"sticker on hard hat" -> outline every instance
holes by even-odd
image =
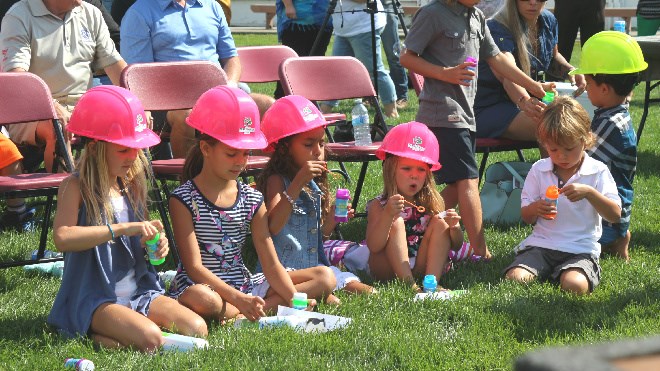
[[[143,114],[137,114],[136,119],[135,133],[136,132],[140,132],[140,133],[146,129],[147,129],[147,125],[144,123],[144,119],[142,115]]]
[[[244,127],[239,129],[239,133],[240,132],[244,134],[249,135],[255,131],[255,130],[257,130],[250,126],[252,126],[252,121],[250,117],[246,117],[245,119],[244,117],[243,123]]]
[[[418,152],[422,152],[425,151],[425,147],[422,146],[423,142],[422,143],[422,138],[418,136],[417,136],[412,139],[412,142],[414,143],[409,143],[408,146],[411,150]]]
[[[308,106],[304,106],[301,111],[303,119],[306,122],[310,122],[315,120],[318,119],[318,115],[313,113],[312,109]]]

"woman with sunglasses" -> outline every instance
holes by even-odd
[[[556,76],[569,79],[578,86],[577,94],[585,90],[586,83],[583,75],[568,76],[568,71],[574,69],[558,51],[557,45],[558,29],[557,21],[553,14],[544,8],[545,1],[535,0],[506,0],[504,5],[487,23],[492,36],[501,51],[508,57],[513,59],[518,67],[535,80],[543,80],[553,61]],[[487,63],[479,63],[478,86],[474,107],[476,117],[477,137],[502,137],[520,140],[535,140],[536,126],[539,116],[543,111],[545,105],[531,95],[522,87],[494,73]]]

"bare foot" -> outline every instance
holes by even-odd
[[[609,244],[602,247],[603,252],[605,252],[620,258],[628,262],[629,260],[629,255],[628,248],[631,237],[630,231],[629,230],[625,236],[617,239]]]
[[[474,255],[478,255],[483,257],[486,260],[490,260],[492,257],[492,255],[488,249],[487,246],[482,247],[476,247],[475,245],[474,250]]]
[[[329,294],[325,301],[327,303],[325,304],[337,306],[341,304],[341,302],[339,298],[332,294]]]
[[[350,293],[359,294],[373,294],[377,293],[377,290],[373,287],[360,282],[361,281],[351,281],[344,286],[343,290]]]
[[[399,116],[396,105],[396,101],[391,103],[387,104],[384,105],[384,113],[386,117],[391,118],[398,118]]]

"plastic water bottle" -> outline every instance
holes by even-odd
[[[348,222],[348,204],[350,196],[350,191],[347,189],[340,189],[342,188],[336,190],[335,214],[335,222]]]
[[[555,95],[553,92],[546,92],[544,96],[541,101],[547,105],[548,105],[554,101]]]
[[[64,255],[60,252],[49,250],[45,250],[44,253],[44,257],[42,257],[46,259],[53,258],[58,258],[63,256]],[[38,250],[33,250],[30,255],[30,259],[33,260],[37,260],[38,252]]]
[[[433,275],[425,275],[424,279],[423,280],[423,289],[425,293],[432,293],[436,291],[437,287],[437,281],[435,276]]]
[[[465,60],[466,63],[478,63],[478,60],[475,58],[471,56],[467,56]],[[471,66],[467,66],[466,69],[474,72],[476,69],[476,65],[475,67]],[[476,75],[475,78],[475,79],[471,80],[470,79],[462,80],[467,83],[472,83],[476,79]]]
[[[559,190],[557,186],[553,185],[551,185],[546,189],[545,196],[545,201],[549,202],[554,204],[555,208],[556,208],[558,204]],[[544,215],[552,220],[554,220],[556,216],[556,212],[555,214],[545,214],[547,215]]]
[[[354,137],[356,146],[366,146],[372,144],[370,129],[370,123],[369,114],[367,109],[362,102],[362,99],[355,99],[355,104],[352,110],[351,114]]]
[[[626,33],[626,22],[622,20],[618,21],[615,21],[613,26],[613,30],[616,31],[624,33]]]
[[[293,294],[292,304],[292,308],[300,310],[304,310],[306,309],[308,305],[307,294],[302,292],[297,292]]]
[[[160,233],[156,233],[156,234],[153,239],[149,240],[145,242],[148,255],[150,261],[152,265],[159,265],[165,262],[165,257],[161,258],[157,258],[155,254],[158,246],[158,242],[160,238]]]
[[[170,351],[170,350],[183,351],[188,351],[198,349],[207,349],[209,345],[208,342],[204,339],[188,336],[170,333],[166,332],[162,332],[164,339],[163,350]]]
[[[65,360],[64,367],[66,369],[70,369],[80,371],[94,371],[95,367],[93,362],[87,359],[81,358],[82,359],[72,358],[68,358]]]

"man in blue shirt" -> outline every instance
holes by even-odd
[[[121,22],[121,53],[127,63],[163,62],[197,60],[207,60],[221,64],[229,80],[229,85],[237,86],[241,73],[241,66],[233,38],[221,6],[214,0],[138,0],[128,9]],[[189,110],[167,112],[167,121],[172,128],[171,137],[172,154],[176,157],[185,157],[188,148],[192,146],[194,138],[194,129],[185,124],[185,118],[189,115]],[[262,114],[275,100],[271,97],[259,94],[251,94]]]

